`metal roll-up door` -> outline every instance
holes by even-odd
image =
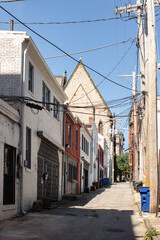
[[[50,199],[56,200],[58,199],[58,195],[59,175],[59,166],[58,151],[54,145],[47,142],[48,141],[41,140],[41,142],[38,154],[38,165],[37,184],[37,199],[48,198],[52,198]]]

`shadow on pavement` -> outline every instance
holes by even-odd
[[[98,191],[88,194],[84,194],[84,197],[76,201],[72,202],[67,202],[64,206],[61,202],[56,209],[46,210],[40,213],[30,213],[23,217],[10,221],[6,221],[6,225],[1,226],[0,233],[0,239],[3,240],[70,240],[90,240],[88,239],[97,240],[126,240],[143,239],[142,236],[137,236],[135,237],[133,229],[135,227],[132,222],[133,211],[124,210],[120,211],[113,209],[105,210],[107,209],[91,209],[87,208],[86,204],[98,195],[102,193],[107,189],[99,189]],[[13,223],[9,225],[9,222]]]

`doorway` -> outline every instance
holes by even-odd
[[[16,149],[6,144],[4,146],[4,170],[3,175],[4,179],[3,186],[3,204],[6,205],[11,204],[15,204],[15,165],[16,153]]]

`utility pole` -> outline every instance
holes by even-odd
[[[148,101],[148,120],[147,125],[148,129],[147,133],[148,133],[149,146],[150,168],[150,197],[151,195],[150,202],[150,212],[156,212],[157,202],[157,190],[158,178],[157,174],[158,160],[157,138],[157,79],[156,58],[156,49],[155,28],[155,15],[154,2],[153,0],[147,1],[147,23],[148,33],[146,37],[148,38],[148,48],[146,49],[148,58],[149,73],[146,80],[148,85],[148,97],[147,95]]]
[[[114,177],[113,181],[115,182],[116,180],[116,125],[115,112],[113,115],[113,162],[114,174],[113,178]]]
[[[115,177],[115,167],[114,169],[115,166],[115,162],[114,164],[115,159],[115,155],[114,157],[115,151],[114,152],[115,148],[115,115],[114,113],[112,120],[112,131],[111,129],[112,133],[112,183],[114,183]]]
[[[113,117],[111,114],[111,130],[110,128],[109,133],[111,137],[111,155],[112,171],[111,175],[112,179],[112,183],[114,183],[115,179],[115,166],[116,162],[115,164],[116,159],[116,155],[115,140],[115,130],[116,132],[115,127],[115,121],[116,123],[115,118],[115,114],[113,114]]]
[[[154,7],[160,6],[160,0],[145,0],[142,5],[141,0],[137,0],[137,5],[129,5],[115,10],[116,14],[120,14],[132,12],[137,12],[137,15],[140,11],[143,11],[145,6],[145,47],[144,55],[145,71],[145,93],[147,92],[145,111],[145,117],[146,121],[145,126],[146,134],[145,139],[146,137],[146,145],[145,147],[146,151],[146,155],[145,162],[146,166],[145,169],[147,170],[146,175],[146,185],[150,186],[150,212],[156,212],[157,204],[157,186],[158,182],[157,169],[158,165],[157,142],[157,87],[156,64],[156,58],[155,23],[155,14]],[[140,31],[140,24],[139,26],[139,33]],[[138,22],[140,19],[138,17]],[[143,87],[142,90],[143,93]]]
[[[132,90],[134,102],[134,154],[135,170],[135,180],[138,180],[139,175],[138,170],[138,158],[139,160],[138,151],[138,134],[137,117],[137,90],[136,77],[141,75],[136,75],[136,74],[134,71],[132,75],[119,75],[119,77],[132,77],[133,81]]]
[[[143,10],[141,4],[141,0],[137,0],[137,12],[138,32],[138,42],[137,46],[139,47],[140,69],[141,90],[141,103],[140,108],[141,106],[140,121],[141,135],[140,139],[141,139],[140,158],[140,180],[144,180],[142,181],[146,183],[146,173],[145,169],[146,161],[145,163],[146,157],[146,116],[145,111],[146,105],[145,107],[146,94],[146,90],[145,71],[145,44],[144,40],[143,21],[143,17],[142,19],[143,14]]]

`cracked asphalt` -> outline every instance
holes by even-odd
[[[133,239],[141,240],[147,230],[146,229],[142,219],[139,215],[137,208],[135,204],[129,183],[117,183],[108,188],[102,188],[84,195],[82,198],[76,201],[62,200],[57,204],[57,208],[45,210],[39,213],[31,212],[22,217],[19,217],[1,222],[0,223],[0,240],[73,240],[90,240],[88,239],[97,240],[135,240]]]

